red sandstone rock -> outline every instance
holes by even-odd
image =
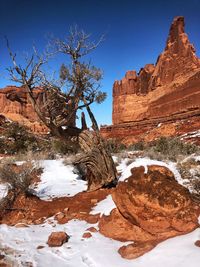
[[[85,238],[91,238],[92,236],[93,235],[89,232],[85,232],[82,237]]]
[[[64,232],[52,232],[49,237],[47,243],[50,247],[54,247],[61,246],[66,242],[69,240],[69,236]]]
[[[149,233],[154,235],[158,234],[159,236],[164,238],[169,236],[170,233],[174,234],[174,232],[185,233],[191,231],[196,228],[198,224],[196,207],[191,198],[188,190],[177,183],[170,171],[164,167],[153,166],[149,166],[147,174],[144,174],[144,168],[142,167],[133,169],[132,171],[133,175],[125,182],[120,182],[117,187],[112,196],[115,203],[121,214],[132,223],[137,225]]]
[[[5,88],[0,90],[0,114],[13,121],[15,121],[28,127],[34,132],[39,133],[47,133],[48,129],[42,123],[33,109],[29,99],[25,88],[23,87],[22,87],[9,86]],[[41,89],[35,89],[34,93],[36,100],[37,98],[38,103],[40,103],[41,91],[42,93]]]
[[[119,182],[116,188],[113,192],[112,196],[117,208],[112,210],[110,216],[101,216],[99,223],[99,232],[107,237],[122,241],[134,241],[134,243],[125,247],[120,248],[119,253],[124,257],[129,259],[138,257],[150,250],[157,244],[165,239],[190,232],[198,227],[198,218],[199,214],[198,207],[192,199],[188,190],[177,183],[171,171],[164,167],[158,166],[149,166],[147,174],[144,173],[144,168],[142,167],[132,169],[132,175],[123,182]]]
[[[95,227],[91,227],[85,230],[88,230],[86,231],[93,232],[98,232],[98,231]]]
[[[153,240],[154,238],[151,234],[145,231],[141,228],[135,224],[134,224],[125,218],[121,215],[118,209],[113,209],[110,215],[108,216],[102,216],[99,222],[99,232],[105,236],[110,238],[124,242],[127,241],[135,241],[144,242],[149,240]]]
[[[128,246],[122,246],[118,251],[120,255],[124,258],[129,259],[134,259],[139,257],[151,250],[156,246],[156,243],[151,242],[147,242],[139,243],[135,242],[135,243],[127,245]]]
[[[198,240],[194,243],[196,245],[194,246],[200,247],[200,240]]]
[[[184,17],[176,17],[172,23],[164,52],[159,56],[155,65],[147,64],[137,75],[135,71],[128,71],[125,76],[121,81],[115,81],[113,87],[113,127],[104,128],[102,132],[105,137],[118,138],[117,132],[119,127],[123,128],[122,132],[128,130],[130,138],[133,136],[130,130],[135,130],[138,123],[157,126],[161,122],[173,121],[200,115],[200,60],[195,54],[195,50],[193,46],[189,41],[187,34],[184,31]],[[145,130],[143,126],[139,124],[139,128],[143,127],[143,133]]]

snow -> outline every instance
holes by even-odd
[[[200,137],[200,130],[195,131],[191,132],[190,132],[182,135],[181,137],[185,139],[190,138]]]
[[[23,161],[15,161],[15,163],[17,166],[21,166],[27,162]]]
[[[200,238],[200,229],[197,229],[191,233],[181,236],[169,239],[161,243],[155,248],[141,257],[134,260],[128,260],[121,258],[117,251],[122,246],[128,244],[128,242],[124,243],[107,238],[98,233],[92,233],[92,237],[88,239],[83,239],[82,236],[86,229],[94,225],[78,220],[70,220],[67,224],[61,225],[55,224],[52,218],[51,224],[47,222],[42,225],[32,225],[28,227],[18,228],[5,225],[0,225],[0,243],[2,248],[7,247],[14,249],[13,255],[10,255],[11,259],[16,261],[14,266],[23,266],[21,262],[32,262],[34,267],[41,267],[52,266],[66,267],[64,266],[73,267],[130,267],[158,267],[162,266],[169,267],[175,267],[179,266],[184,267],[199,267],[200,257],[199,248],[194,245],[194,242]],[[64,231],[70,235],[70,240],[61,247],[53,248],[48,247],[46,243],[49,235],[53,231]],[[41,249],[36,249],[39,245],[45,247]]]
[[[113,209],[117,207],[116,206],[113,200],[111,195],[108,195],[105,199],[97,203],[97,204],[92,210],[90,213],[91,214],[96,214],[100,213],[100,216],[104,215],[108,216]]]
[[[196,162],[200,161],[200,156],[196,156],[194,157],[195,161],[198,161]]]
[[[8,185],[6,184],[0,184],[0,200],[6,196],[8,192]]]
[[[45,160],[40,162],[40,167],[44,168],[43,169],[43,172],[41,176],[41,181],[36,185],[34,185],[34,190],[37,196],[44,200],[52,200],[52,198],[58,197],[73,196],[80,192],[87,190],[87,185],[86,181],[81,180],[79,176],[73,172],[74,168],[73,166],[69,165],[64,165],[63,161],[64,160],[61,159],[57,160]]]

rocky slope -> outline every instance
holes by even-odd
[[[26,88],[21,87],[11,86],[7,86],[6,88],[0,89],[0,114],[13,121],[19,122],[19,123],[31,128],[32,131],[36,133],[46,133],[47,131],[46,127],[44,126],[33,109],[31,104],[28,98],[28,95],[25,89]],[[41,90],[37,89],[36,91],[35,89],[35,96],[38,101],[40,101],[41,94]]]
[[[184,17],[176,17],[172,23],[164,52],[159,56],[155,65],[149,63],[142,68],[138,74],[134,71],[128,71],[125,76],[121,81],[115,81],[113,88],[113,126],[102,129],[103,135],[107,137],[117,137],[123,139],[118,132],[130,132],[125,136],[128,143],[133,131],[137,138],[137,129],[138,131],[138,137],[146,131],[145,126],[150,131],[156,127],[159,123],[170,123],[195,117],[198,118],[200,114],[200,60],[195,54],[194,46],[190,43],[187,35],[184,31]],[[199,123],[195,129],[199,129],[200,125]]]

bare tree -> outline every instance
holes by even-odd
[[[116,169],[111,156],[107,150],[103,139],[101,138],[97,122],[90,106],[93,102],[102,103],[106,97],[106,94],[100,90],[100,82],[102,78],[102,71],[91,64],[91,62],[84,62],[82,58],[95,49],[101,42],[103,37],[96,43],[90,41],[90,36],[76,27],[70,29],[69,34],[66,39],[55,39],[51,40],[51,51],[42,56],[37,53],[35,48],[34,53],[27,61],[26,65],[22,67],[16,62],[16,56],[11,50],[7,40],[7,45],[13,64],[8,70],[12,80],[21,84],[26,88],[33,107],[41,120],[50,130],[53,134],[62,138],[68,138],[77,137],[77,140],[84,153],[76,162],[79,166],[84,166],[85,172],[85,176],[88,181],[88,190],[94,190],[107,185],[116,180]],[[69,60],[69,65],[63,64],[60,69],[59,78],[56,82],[48,79],[46,74],[42,69],[43,65],[47,63],[50,54],[56,54],[59,53],[64,54]],[[82,115],[82,129],[76,128],[75,123],[77,110],[86,108],[92,123],[93,131],[86,130],[86,125],[84,117]],[[40,100],[40,105],[34,95],[35,86],[39,86],[42,88]],[[61,89],[62,85],[66,87],[66,94]]]

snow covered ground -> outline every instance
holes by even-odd
[[[86,181],[81,180],[78,175],[73,172],[75,168],[71,165],[64,165],[63,161],[64,160],[61,159],[57,160],[47,160],[41,161],[39,165],[43,168],[43,172],[41,176],[41,182],[37,184],[34,188],[35,191],[37,196],[44,200],[51,200],[51,199],[56,197],[73,196],[80,192],[88,190],[87,189],[87,185]]]
[[[128,260],[121,258],[117,251],[124,243],[107,238],[98,233],[92,233],[92,238],[82,238],[83,233],[91,226],[98,228],[97,225],[89,224],[84,221],[72,220],[65,224],[60,225],[51,218],[46,220],[44,224],[18,228],[5,225],[0,225],[0,252],[10,249],[9,257],[14,262],[14,266],[29,266],[27,262],[31,262],[34,267],[58,266],[63,267],[119,267],[159,267],[163,266],[168,267],[199,267],[200,257],[200,249],[194,245],[195,241],[200,239],[200,229],[197,229],[191,233],[183,236],[172,238],[161,243],[155,248],[138,259],[132,260]],[[39,197],[43,199],[50,200],[54,197],[67,196],[72,196],[79,192],[86,190],[87,186],[85,181],[79,180],[78,175],[73,173],[73,167],[69,165],[65,166],[62,160],[47,160],[40,163],[44,169],[41,177],[41,181],[35,189]],[[122,173],[120,179],[122,181],[130,175],[131,168],[139,166],[144,166],[146,172],[149,165],[155,164],[168,167],[174,174],[178,182],[182,183],[181,177],[174,163],[166,163],[145,158],[137,158],[134,162],[127,166],[129,159],[123,159],[117,169]],[[70,235],[70,240],[61,247],[51,248],[46,244],[49,234],[54,231],[64,231]],[[107,198],[98,203],[91,212],[93,214],[99,213],[108,215],[115,206],[110,195]],[[37,246],[45,246],[39,250]],[[3,193],[3,188],[1,185],[0,189]]]
[[[168,267],[189,267],[199,267],[200,257],[200,249],[194,245],[194,242],[200,238],[200,229],[197,229],[191,233],[183,236],[172,238],[161,243],[155,248],[141,257],[134,260],[128,260],[121,258],[117,251],[123,245],[128,244],[128,242],[124,243],[107,238],[98,233],[92,233],[92,238],[82,238],[83,233],[90,227],[95,225],[88,224],[84,221],[72,220],[66,224],[62,225],[58,225],[52,220],[47,220],[46,224],[38,225],[34,225],[22,228],[11,227],[6,225],[0,225],[0,247],[5,248],[11,248],[15,251],[10,255],[10,259],[15,262],[13,266],[28,266],[26,262],[31,262],[33,267],[59,266],[60,267],[116,267],[159,267],[163,266]],[[66,231],[70,236],[68,243],[66,243],[61,247],[51,248],[46,244],[49,234],[53,231]],[[38,246],[43,246],[45,248],[37,249]]]

